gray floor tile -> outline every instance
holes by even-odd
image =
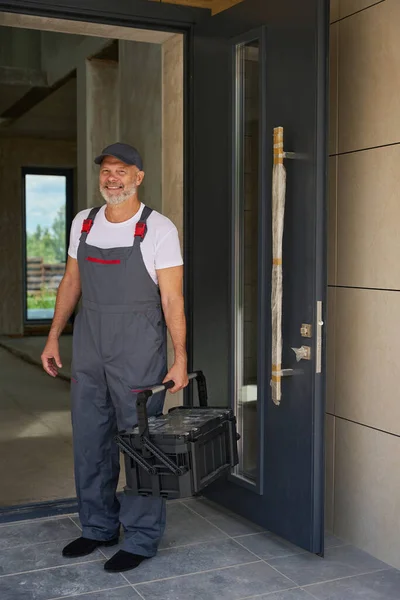
[[[139,584],[134,586],[146,600],[235,600],[254,595],[258,595],[290,588],[294,584],[263,562],[251,564],[207,572],[148,583]]]
[[[259,596],[253,599],[255,600],[312,600],[312,596],[304,590],[300,588],[296,588],[296,589]]]
[[[166,529],[160,545],[160,550],[174,547],[211,541],[226,538],[223,532],[216,528],[200,517],[196,515],[182,504],[175,504],[167,505],[167,520]],[[122,546],[124,537],[124,533],[121,527],[121,532],[120,543],[116,546],[108,548],[101,548],[102,553],[108,558],[115,554]]]
[[[268,559],[268,563],[272,565],[282,573],[294,581],[300,586],[350,576],[357,575],[371,571],[388,568],[388,566],[364,552],[351,546],[342,546],[334,548],[328,549],[325,554],[325,558],[321,558],[315,555],[307,553],[285,558],[273,559]]]
[[[81,526],[80,521],[78,516],[74,516],[73,518],[72,516],[72,520],[79,529],[81,529]]]
[[[159,548],[167,548],[181,545],[211,541],[225,537],[223,533],[212,525],[199,516],[198,516],[182,504],[175,504],[167,507],[167,523],[165,533]]]
[[[96,560],[103,559],[103,555],[97,550],[88,556],[72,559],[67,559],[63,557],[61,553],[62,549],[70,540],[63,540],[65,541],[38,544],[23,546],[19,546],[0,551],[0,575],[12,574],[46,568]]]
[[[319,600],[398,600],[400,597],[400,572],[390,568],[389,570],[348,578],[327,583],[310,586],[307,590],[311,593],[313,597]]]
[[[186,499],[182,502],[202,516],[208,519],[217,518],[226,514],[233,514],[227,510],[220,506],[210,501],[205,498],[199,497]]]
[[[104,590],[108,588],[114,588],[125,584],[126,580],[119,574],[106,573],[103,568],[103,561],[42,570],[24,574],[0,577],[0,600],[46,600],[64,597],[70,595],[77,595],[91,591]]]
[[[49,541],[49,542],[60,541],[74,538],[79,532],[73,522],[68,518],[61,518],[57,519],[42,520],[37,522],[31,521],[29,523],[21,522],[11,524],[0,528],[0,550],[22,545],[33,544]]]
[[[265,529],[243,518],[236,515],[232,516],[228,514],[229,515],[221,515],[220,517],[208,520],[213,524],[218,527],[228,535],[233,537],[265,531]]]
[[[304,552],[304,550],[270,533],[257,533],[259,534],[247,535],[235,538],[236,541],[261,558],[275,558],[288,556],[298,554]]]
[[[152,559],[143,563],[138,569],[126,573],[125,575],[131,583],[136,583],[149,581],[213,569],[253,562],[256,560],[254,556],[231,539],[225,539],[221,541],[194,545],[177,548],[162,550]]]
[[[197,499],[195,500],[190,500],[186,503],[189,508],[204,517],[211,523],[219,528],[231,537],[255,533],[264,531],[263,528],[229,511],[219,508],[205,499]]]
[[[130,586],[109,590],[105,590],[97,592],[84,594],[71,597],[80,600],[139,600],[140,598],[139,594]]]
[[[331,534],[327,533],[325,535],[325,549],[338,546],[347,545],[344,541],[337,537]]]

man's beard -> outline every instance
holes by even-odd
[[[109,194],[107,187],[100,186],[100,192],[107,204],[112,205],[117,205],[122,203],[129,198],[135,194],[137,190],[137,186],[133,183],[125,188],[121,188],[121,192],[117,194]]]

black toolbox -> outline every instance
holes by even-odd
[[[130,431],[119,432],[115,440],[124,454],[127,486],[124,491],[137,495],[148,495],[159,496],[169,499],[183,498],[195,495],[218,478],[229,474],[238,461],[236,419],[231,409],[207,407],[206,382],[202,371],[189,374],[189,379],[196,379],[198,385],[199,407],[174,407],[165,415],[148,418],[146,408],[148,398],[154,394],[173,387],[174,383],[170,382],[139,392],[137,399],[137,409],[138,425]]]

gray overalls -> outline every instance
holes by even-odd
[[[144,264],[140,244],[146,234],[148,217],[153,211],[145,206],[135,230],[133,246],[103,249],[87,244],[86,239],[99,208],[92,209],[83,226],[78,251],[78,260],[82,291],[82,307],[75,320],[73,342],[72,386],[72,416],[76,488],[83,537],[98,540],[109,540],[118,536],[120,522],[125,532],[124,550],[149,557],[154,556],[165,528],[165,501],[157,497],[141,497],[124,494],[121,506],[115,494],[119,475],[119,450],[113,439],[118,430],[128,430],[136,424],[136,391],[163,381],[167,371],[166,328],[161,306],[159,289],[150,276]],[[148,411],[150,415],[162,414],[165,395],[159,394],[149,400]]]

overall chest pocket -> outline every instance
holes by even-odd
[[[101,258],[88,254],[83,263],[82,291],[84,296],[91,301],[103,304],[124,304],[126,301],[126,261],[122,258],[111,257],[109,258]]]
[[[165,322],[163,314],[160,305],[160,307],[148,310],[143,313],[144,318],[145,322],[150,329],[156,334],[157,338],[162,339],[164,334],[165,326]]]

